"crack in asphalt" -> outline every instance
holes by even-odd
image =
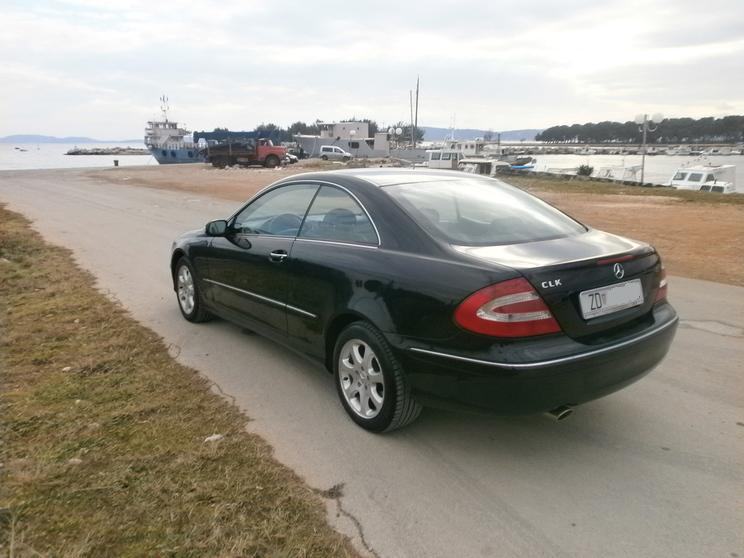
[[[345,516],[354,524],[362,544],[369,554],[376,558],[380,558],[379,554],[375,551],[367,541],[361,522],[350,512],[344,508],[341,500],[345,483],[338,483],[327,489],[323,490],[319,489],[313,489],[314,492],[324,498],[334,500],[336,505],[337,517],[341,515]]]
[[[744,337],[744,328],[718,320],[685,320],[680,320],[680,327],[690,329],[695,329],[719,335],[731,337]]]

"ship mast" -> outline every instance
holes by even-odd
[[[163,118],[166,123],[168,122],[168,118],[167,115],[169,108],[168,102],[168,98],[165,94],[160,97],[161,105],[161,111],[163,115]]]

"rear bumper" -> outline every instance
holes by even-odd
[[[666,356],[676,331],[678,318],[671,305],[663,304],[653,310],[653,320],[637,326],[630,332],[590,346],[575,341],[565,336],[551,336],[518,343],[493,345],[481,351],[461,351],[403,340],[395,343],[397,355],[403,363],[415,395],[423,404],[448,408],[467,408],[504,414],[517,414],[541,412],[563,405],[575,405],[612,393],[639,379],[652,370]]]

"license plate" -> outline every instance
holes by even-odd
[[[643,303],[643,293],[640,279],[635,279],[629,281],[585,291],[580,293],[580,303],[583,316],[586,319],[597,317],[640,305]]]

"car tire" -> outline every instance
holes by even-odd
[[[197,279],[191,262],[184,256],[179,259],[174,269],[174,274],[173,279],[177,297],[179,308],[184,318],[190,322],[197,323],[208,321],[213,317],[204,307],[202,301]]]
[[[321,158],[322,160],[326,161],[328,160],[328,156],[326,155],[322,155]]]
[[[422,411],[422,406],[412,397],[409,383],[401,365],[395,356],[390,345],[381,333],[369,323],[360,321],[350,324],[339,335],[336,341],[333,358],[333,368],[336,387],[341,403],[352,420],[364,429],[374,432],[388,432],[405,426],[415,420]]]
[[[278,157],[274,155],[269,155],[265,160],[265,166],[268,168],[275,168],[280,165],[280,161]]]

